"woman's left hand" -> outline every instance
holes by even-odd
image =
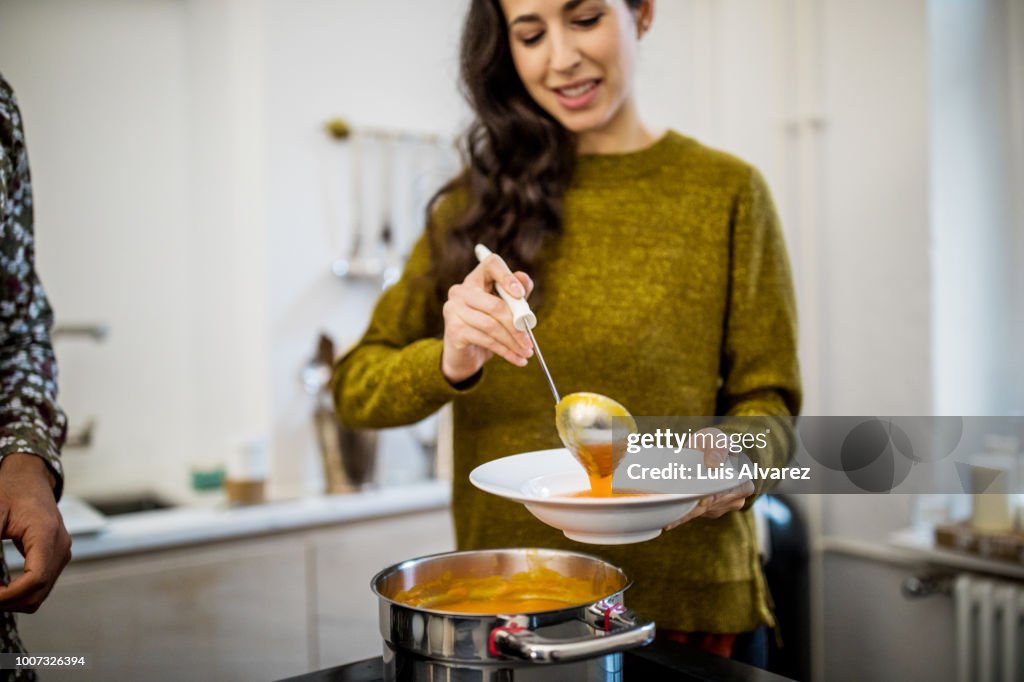
[[[666,531],[671,530],[693,519],[701,516],[714,519],[719,518],[727,513],[740,510],[749,496],[755,492],[754,483],[748,480],[728,490],[701,498],[696,506],[683,518],[665,527]],[[716,467],[728,461],[729,454],[728,449],[724,448],[709,447],[704,449],[704,464],[705,468]],[[715,437],[711,440],[720,441],[719,434],[726,435],[719,429],[710,427],[701,430],[701,433],[712,433]]]

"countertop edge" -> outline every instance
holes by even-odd
[[[864,559],[899,565],[927,565],[948,570],[963,570],[1016,579],[1024,578],[1024,566],[1005,561],[996,560],[946,549],[935,544],[931,528],[911,527],[890,533],[885,541],[875,541],[833,536],[822,537],[818,542],[819,551],[830,553],[836,553]]]
[[[181,507],[109,517],[103,529],[96,533],[73,537],[72,562],[222,541],[378,518],[412,512],[446,508],[451,502],[451,484],[447,481],[431,481],[342,495],[332,495],[241,507],[223,508]],[[11,570],[21,570],[24,559],[11,542],[4,542],[4,559]]]

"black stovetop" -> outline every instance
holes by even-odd
[[[625,682],[648,682],[652,680],[678,680],[682,682],[784,682],[791,679],[747,665],[712,655],[695,648],[666,641],[657,641],[650,646],[625,652],[624,657]],[[326,669],[287,679],[282,682],[382,682],[382,657],[377,657],[358,662]]]

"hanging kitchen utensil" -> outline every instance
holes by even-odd
[[[395,162],[396,148],[400,142],[399,138],[387,137],[380,141],[380,165],[379,169],[380,189],[379,199],[380,209],[380,231],[376,246],[381,264],[381,284],[384,289],[397,282],[401,274],[401,264],[395,246],[394,202],[395,170]]]
[[[346,130],[345,138],[349,143],[351,202],[350,219],[347,230],[349,246],[346,254],[334,261],[332,270],[336,276],[344,278],[365,276],[365,265],[362,259],[363,243],[362,227],[363,223],[363,179],[364,151],[361,136]]]

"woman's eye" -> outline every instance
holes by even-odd
[[[527,46],[531,46],[537,44],[543,36],[543,32],[538,33],[520,37],[520,42]]]
[[[574,21],[575,24],[582,27],[587,28],[594,26],[600,21],[604,14],[597,14],[590,17],[581,18]]]

